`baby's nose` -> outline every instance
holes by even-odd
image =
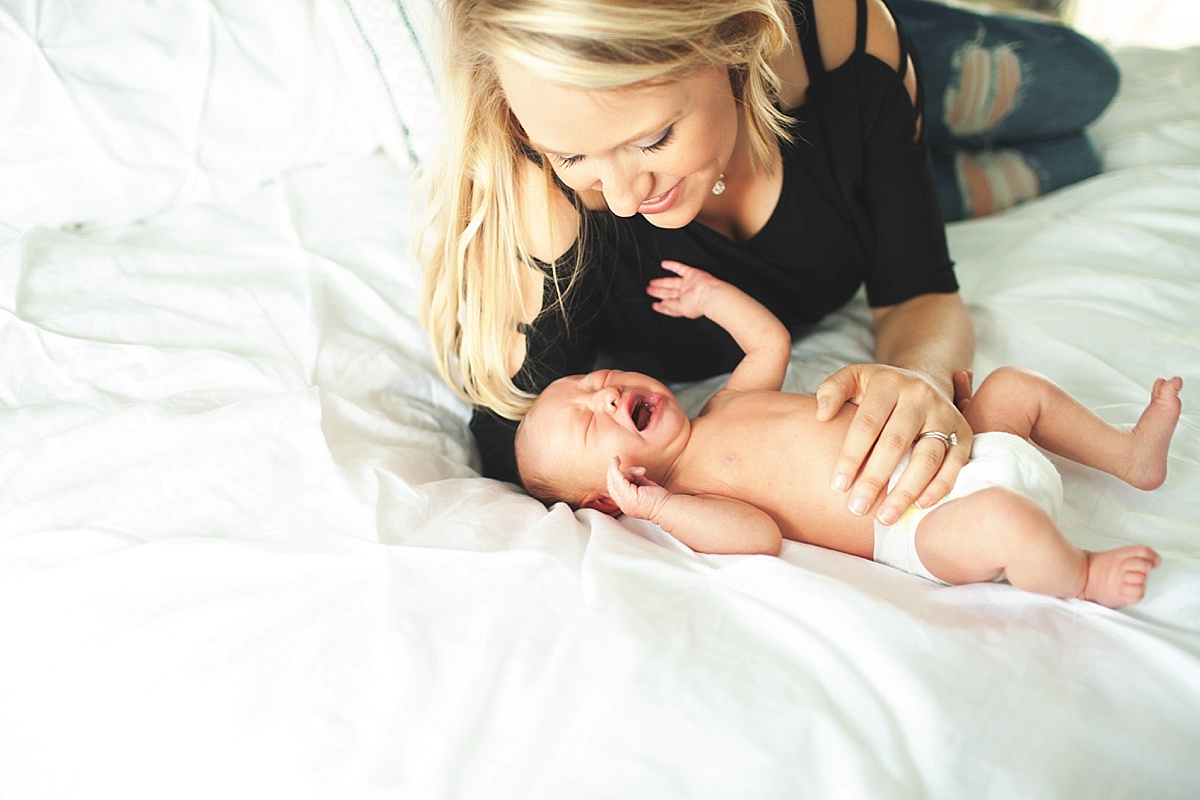
[[[610,414],[615,412],[619,405],[620,395],[620,391],[614,387],[604,387],[596,392],[593,398],[593,406],[595,410]]]

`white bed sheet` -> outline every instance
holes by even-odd
[[[1082,547],[1148,542],[1164,555],[1144,603],[1122,612],[1025,594],[1004,585],[941,587],[853,557],[788,542],[780,558],[695,555],[650,526],[541,506],[512,487],[476,476],[465,407],[436,379],[416,317],[416,274],[406,254],[410,177],[381,156],[333,158],[290,171],[239,200],[174,206],[139,223],[0,228],[0,798],[790,798],[795,797],[1194,798],[1200,789],[1200,319],[1200,51],[1122,51],[1127,80],[1117,104],[1096,129],[1110,172],[1004,215],[951,226],[951,246],[979,334],[978,376],[1005,362],[1045,371],[1114,423],[1133,423],[1156,376],[1183,375],[1185,404],[1164,488],[1147,494],[1060,460],[1067,495],[1063,526]],[[868,355],[867,309],[858,301],[796,347],[789,387],[809,390],[836,366]],[[698,404],[714,381],[683,389]]]

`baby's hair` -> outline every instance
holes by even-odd
[[[580,499],[585,495],[586,488],[578,486],[579,481],[574,479],[557,465],[548,465],[544,463],[535,463],[527,425],[523,419],[517,430],[514,446],[520,482],[529,495],[549,506],[562,501],[577,510],[581,504]]]

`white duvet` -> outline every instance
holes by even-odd
[[[77,194],[56,207],[47,183],[13,183],[24,168],[10,127],[0,138],[3,214],[0,218],[0,798],[909,798],[1194,798],[1200,792],[1200,256],[1200,51],[1121,50],[1125,82],[1117,103],[1095,128],[1108,172],[998,217],[951,226],[950,244],[979,334],[976,376],[1004,363],[1045,371],[1115,424],[1133,424],[1156,377],[1182,374],[1184,411],[1171,451],[1168,484],[1151,494],[1057,459],[1067,491],[1063,527],[1084,548],[1146,541],[1164,556],[1144,602],[1123,612],[1025,594],[1005,585],[943,587],[855,558],[788,542],[780,558],[695,555],[653,527],[536,503],[511,486],[477,477],[466,408],[435,376],[416,316],[417,274],[406,253],[411,174],[366,146],[365,128],[320,122],[347,135],[297,143],[289,167],[194,184],[106,205]],[[869,356],[868,314],[861,298],[796,347],[788,385],[808,391],[836,366]],[[7,47],[31,3],[0,2],[0,46]],[[110,119],[150,137],[149,121],[115,107]],[[717,381],[682,390],[697,405]],[[47,211],[20,211],[22,192]],[[148,27],[132,40],[154,46]]]

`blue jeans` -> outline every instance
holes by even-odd
[[[1116,64],[1102,47],[1065,26],[1005,15],[989,15],[924,0],[890,0],[889,5],[910,39],[923,76],[925,130],[931,147],[940,201],[947,221],[983,215],[1099,173],[1101,161],[1083,129],[1108,107],[1121,80]]]

